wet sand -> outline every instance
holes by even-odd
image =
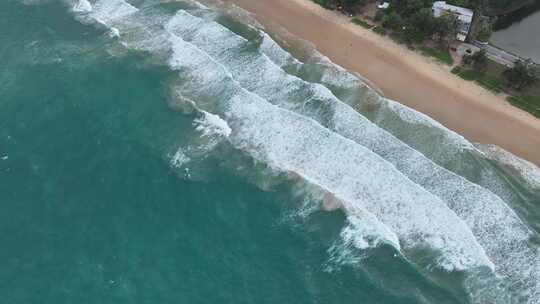
[[[313,43],[317,50],[334,62],[366,78],[383,92],[385,96],[413,108],[430,116],[474,142],[497,145],[515,154],[540,166],[540,120],[525,112],[507,103],[503,97],[494,94],[471,82],[465,81],[450,73],[450,68],[437,63],[371,31],[350,23],[348,18],[336,12],[326,10],[307,0],[225,0],[226,3],[233,3],[250,12],[271,33],[273,28],[283,28],[293,35]]]

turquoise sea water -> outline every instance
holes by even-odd
[[[378,95],[357,78],[316,54],[285,48],[232,11],[188,1],[25,1],[8,0],[0,2],[0,244],[0,303],[440,303],[540,303],[540,238],[540,189],[537,169],[493,147],[475,146],[426,117]]]

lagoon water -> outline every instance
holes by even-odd
[[[491,40],[493,44],[503,49],[507,50],[524,58],[530,58],[537,63],[540,63],[540,38],[537,32],[540,27],[540,12],[537,12],[514,24],[507,28],[493,33]]]
[[[355,76],[328,61],[314,50],[292,49],[247,20],[240,11],[192,1],[123,0],[8,0],[0,2],[0,140],[0,294],[3,303],[496,303],[540,303],[540,175],[538,168],[493,146],[474,145],[428,117],[380,96]]]

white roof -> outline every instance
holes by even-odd
[[[385,2],[383,3],[378,5],[378,8],[383,9],[387,9],[389,6],[389,2]]]
[[[433,5],[434,16],[436,17],[440,17],[444,12],[449,12],[453,13],[457,15],[460,21],[467,23],[471,23],[472,21],[473,16],[474,12],[472,10],[465,8],[457,6],[447,4],[445,1],[436,1]]]

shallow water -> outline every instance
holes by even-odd
[[[0,56],[5,64],[0,71],[0,177],[1,222],[0,293],[7,303],[255,303],[539,303],[540,255],[538,251],[540,185],[537,168],[493,147],[480,149],[429,118],[377,94],[357,78],[314,52],[310,58],[297,59],[266,33],[217,8],[190,1],[171,2],[106,0],[92,1],[7,1],[0,3]]]

